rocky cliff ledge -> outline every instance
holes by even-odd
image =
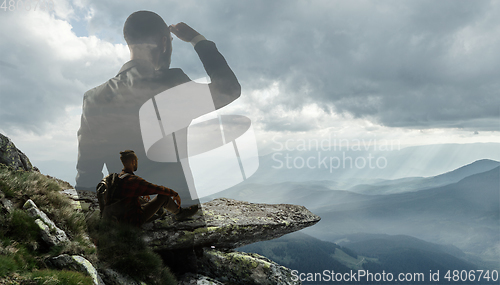
[[[158,250],[183,248],[191,246],[200,247],[210,247],[232,249],[256,242],[277,238],[281,236],[313,225],[321,219],[302,206],[283,204],[257,204],[224,198],[220,198],[201,205],[202,210],[190,220],[182,222],[175,222],[171,216],[157,220],[144,226],[148,242],[153,248]]]
[[[209,202],[201,204],[201,210],[189,220],[181,222],[175,221],[172,215],[168,214],[164,217],[144,225],[145,238],[149,246],[163,255],[168,254],[172,257],[185,254],[184,249],[191,248],[198,248],[198,258],[194,257],[199,274],[188,273],[181,278],[179,284],[300,284],[300,281],[293,281],[291,270],[257,254],[233,251],[232,249],[256,242],[273,239],[298,230],[314,225],[320,220],[319,216],[313,214],[303,206],[284,204],[258,204],[224,198],[219,198]],[[74,190],[67,190],[63,192],[76,200],[80,200],[82,208],[96,208],[95,199],[92,192],[78,192],[78,196]]]

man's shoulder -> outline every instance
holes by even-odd
[[[130,60],[124,64],[116,75],[105,82],[89,90],[84,93],[84,97],[87,99],[96,99],[113,95],[114,93],[118,93],[120,89],[127,88],[127,85],[131,85],[136,79],[136,77],[141,77],[145,73],[152,73],[152,71],[148,72],[146,67],[139,61]]]
[[[165,70],[156,71],[153,73],[147,73],[139,66],[132,66],[126,69],[122,68],[116,76],[97,86],[89,90],[84,93],[84,99],[93,101],[98,100],[104,100],[108,101],[118,94],[125,93],[134,89],[162,90],[167,89],[190,81],[190,79],[181,68],[172,68]]]
[[[112,86],[116,86],[119,84],[120,80],[117,75],[102,84],[91,89],[90,89],[84,93],[84,100],[92,100],[92,101],[105,97],[113,95],[113,90]]]
[[[134,173],[126,172],[123,170],[119,173],[117,173],[118,176],[123,179],[126,178],[136,176]]]
[[[158,70],[155,75],[155,77],[151,80],[155,83],[163,85],[164,88],[171,88],[184,83],[191,81],[191,79],[186,75],[182,69],[178,68],[168,68],[170,69],[162,70]]]
[[[136,180],[140,181],[145,180],[139,176],[135,175],[134,173],[124,172],[123,171],[117,175],[123,181],[131,181]]]

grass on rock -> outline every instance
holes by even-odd
[[[59,192],[72,186],[66,182],[34,171],[14,170],[0,163],[0,189],[6,197],[13,202],[16,209],[10,213],[0,205],[0,284],[92,284],[91,278],[79,272],[47,269],[43,260],[64,253],[71,255],[81,255],[99,267],[111,268],[128,275],[137,280],[144,281],[148,284],[177,284],[176,278],[163,263],[161,257],[150,249],[142,238],[142,232],[136,228],[112,223],[105,223],[99,220],[98,215],[92,215],[90,220],[86,222],[84,213],[75,210],[68,197]],[[41,239],[39,230],[33,219],[21,208],[28,199],[32,199],[35,203],[56,225],[67,233],[71,242],[56,247],[48,248]],[[88,229],[92,239],[98,242],[97,250],[88,237]]]
[[[91,261],[96,261],[97,257],[95,248],[88,237],[84,216],[81,212],[74,210],[69,199],[60,193],[63,188],[67,188],[66,182],[49,177],[34,171],[14,170],[0,163],[0,189],[5,197],[14,203],[14,210],[9,213],[0,203],[0,284],[92,284],[91,278],[89,283],[85,281],[75,283],[71,280],[87,280],[81,273],[53,270],[47,270],[44,262],[46,258],[65,253],[72,255],[81,255]],[[48,248],[41,239],[40,232],[32,217],[22,210],[22,206],[28,199],[32,199],[41,210],[45,212],[52,221],[67,233],[71,241],[58,247]]]

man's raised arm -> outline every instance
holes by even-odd
[[[211,80],[209,87],[216,110],[236,100],[241,95],[241,87],[235,75],[230,68],[224,58],[219,52],[213,42],[207,40],[199,33],[185,23],[182,22],[175,25],[170,25],[170,31],[183,41],[192,43],[202,62],[207,73]]]

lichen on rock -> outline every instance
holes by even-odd
[[[147,241],[154,249],[173,249],[194,246],[212,246],[232,249],[256,242],[273,239],[298,230],[314,225],[320,220],[319,216],[313,214],[303,206],[284,204],[258,204],[223,198],[219,198],[201,205],[202,210],[190,220],[183,222],[177,222],[171,217],[155,221],[151,224],[145,226]]]
[[[294,281],[291,270],[257,254],[237,252],[234,248],[260,241],[270,240],[295,231],[314,225],[320,220],[319,216],[313,214],[303,206],[284,204],[258,204],[224,198],[220,198],[209,202],[201,204],[201,210],[189,220],[181,222],[175,221],[172,215],[167,215],[143,226],[144,239],[151,248],[164,258],[178,256],[179,252],[196,249],[197,257],[193,256],[198,274],[188,273],[183,275],[179,280],[179,284],[301,284],[300,281]],[[107,279],[112,280],[111,285],[119,279],[111,270],[101,271]],[[85,200],[95,204],[93,197],[88,196]],[[75,196],[67,191],[63,191],[67,196]],[[124,284],[136,284],[121,280]],[[173,263],[183,263],[176,259]],[[184,266],[181,272],[188,267]]]
[[[94,266],[86,259],[82,256],[76,255],[71,256],[66,254],[63,254],[49,259],[48,258],[47,263],[55,268],[61,269],[72,270],[82,272],[88,275],[92,278],[94,285],[105,285]]]
[[[225,252],[212,249],[205,249],[202,258],[198,260],[200,273],[216,279],[224,283],[231,284],[243,284],[247,285],[256,284],[262,284],[273,285],[282,284],[284,285],[301,284],[301,281],[294,281],[291,270],[272,261],[258,254],[233,251]]]
[[[212,278],[199,274],[187,273],[179,280],[178,285],[224,285],[224,283],[222,283]]]
[[[35,222],[41,230],[41,234],[42,238],[45,242],[51,246],[56,246],[62,243],[69,242],[69,240],[65,232],[57,227],[52,220],[50,220],[46,214],[38,208],[36,204],[30,199],[22,206],[30,216],[36,219]]]

